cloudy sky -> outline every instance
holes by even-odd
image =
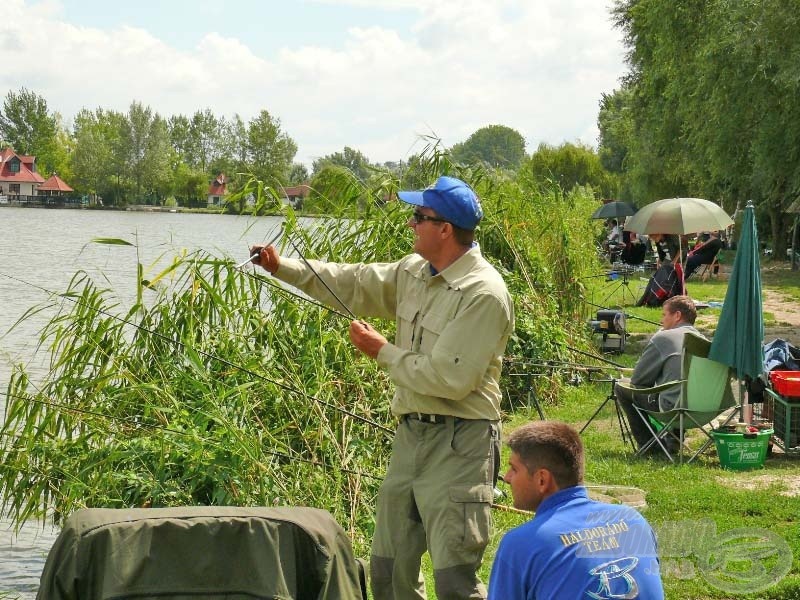
[[[0,97],[25,87],[39,94],[69,123],[80,108],[126,110],[135,99],[166,117],[209,108],[216,116],[240,115],[246,122],[263,109],[281,120],[282,129],[298,143],[297,161],[307,163],[351,145],[376,162],[402,159],[422,149],[421,136],[436,136],[447,146],[463,141],[478,128],[495,123],[513,127],[525,137],[529,153],[541,143],[581,142],[596,146],[598,103],[602,93],[614,90],[625,70],[620,32],[613,28],[609,16],[610,0],[226,0],[39,0],[4,0],[0,24]]]

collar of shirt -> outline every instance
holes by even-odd
[[[576,499],[588,499],[588,494],[586,489],[583,485],[578,485],[562,489],[543,500],[536,511],[534,518],[543,516],[558,509],[562,505]]]
[[[441,272],[436,271],[433,265],[429,265],[431,276],[441,275],[444,280],[449,284],[454,281],[466,275],[473,269],[481,255],[479,245],[475,241],[469,250]]]

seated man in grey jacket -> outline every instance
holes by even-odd
[[[662,307],[662,329],[652,336],[642,353],[634,369],[630,381],[633,386],[645,388],[681,378],[681,358],[684,334],[688,331],[700,334],[694,327],[697,314],[693,300],[686,295],[672,297],[665,301]],[[681,389],[677,386],[657,394],[635,394],[617,385],[615,389],[616,396],[627,415],[631,431],[641,449],[652,437],[646,425],[635,410],[633,404],[651,411],[669,410],[676,405]],[[668,438],[668,449],[672,450],[670,444],[678,445],[676,440]],[[655,453],[661,452],[657,445],[653,445],[649,450]]]

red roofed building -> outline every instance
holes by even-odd
[[[75,190],[66,184],[59,176],[55,173],[37,188],[39,192],[47,192],[51,195],[59,195],[62,193],[67,193]]]
[[[282,189],[283,194],[282,203],[291,205],[294,208],[302,208],[303,201],[307,198],[310,192],[310,186],[306,183],[295,186],[290,186]]]
[[[35,196],[38,188],[44,182],[44,178],[36,172],[35,157],[16,154],[10,147],[0,151],[0,196]]]
[[[224,197],[227,193],[227,184],[230,180],[221,172],[211,183],[209,187],[207,204],[210,206],[218,206],[224,201]]]

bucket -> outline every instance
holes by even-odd
[[[744,470],[763,467],[766,457],[770,439],[773,434],[773,429],[764,429],[754,433],[739,433],[718,429],[711,432],[715,442],[717,451],[722,468],[732,470]]]

